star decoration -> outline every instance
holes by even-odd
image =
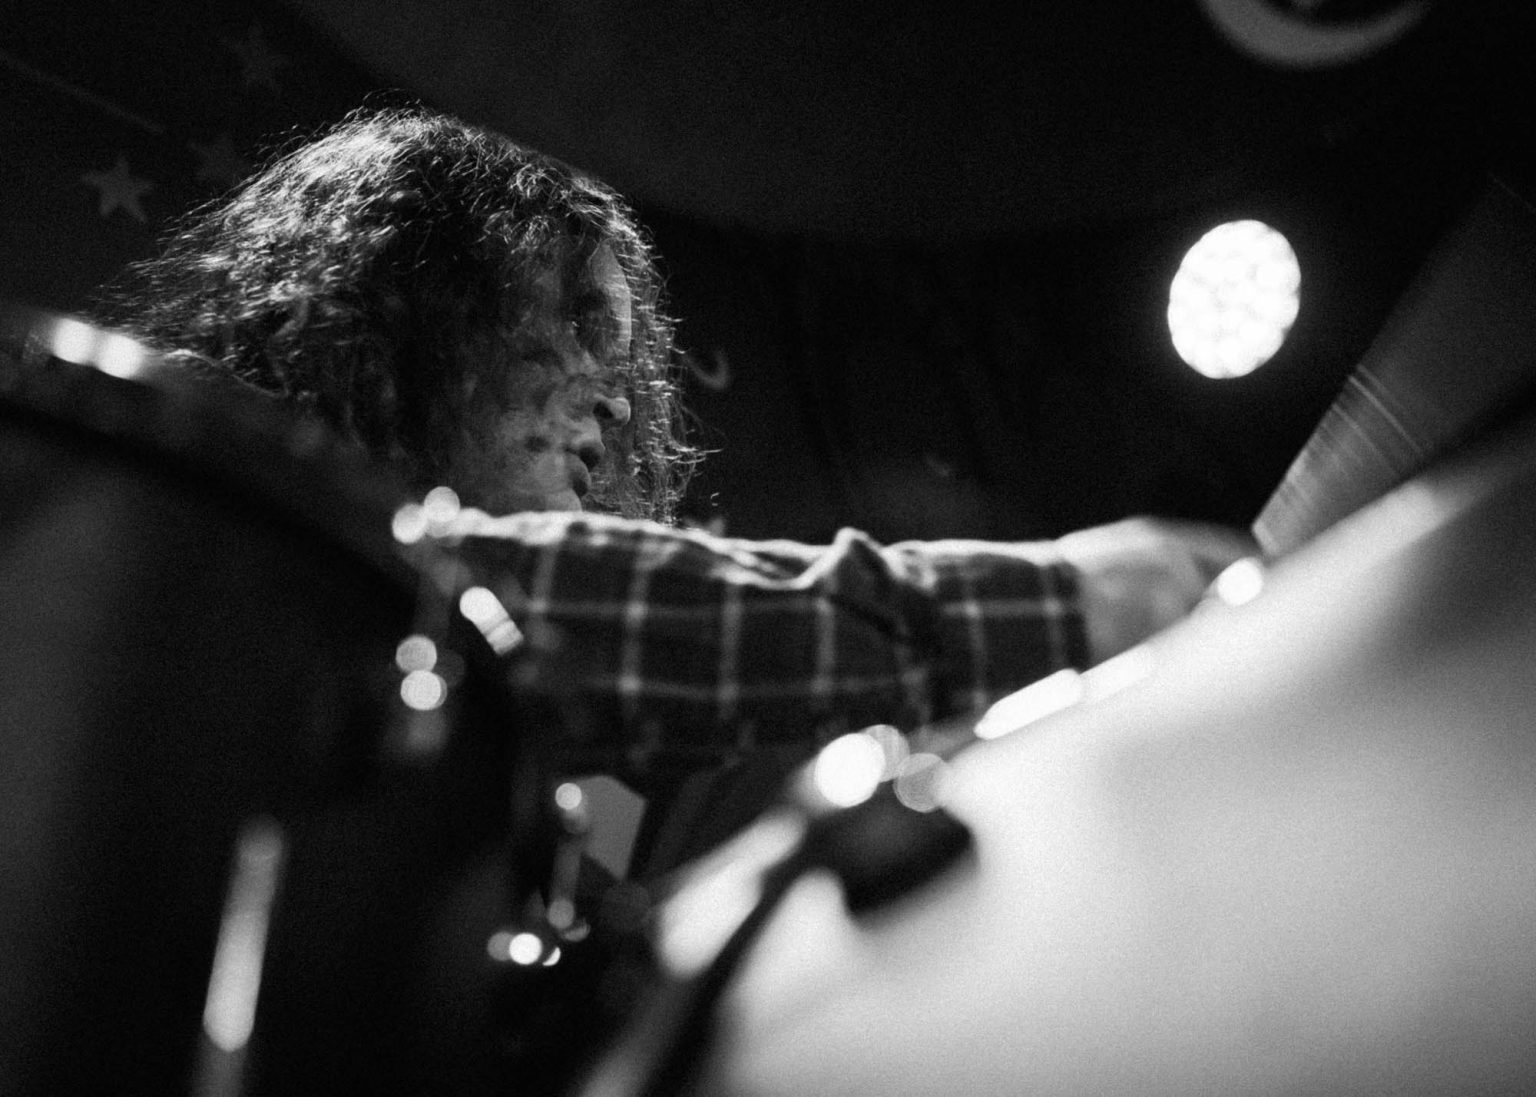
[[[156,185],[152,182],[133,175],[125,156],[120,154],[113,168],[107,171],[86,172],[80,177],[81,181],[99,190],[99,214],[103,219],[120,208],[142,223],[147,220],[139,200]]]
[[[199,182],[208,182],[223,186],[232,186],[249,174],[250,165],[236,150],[228,133],[222,133],[215,142],[207,144],[195,141],[188,141],[187,145],[199,161],[194,178]]]
[[[243,42],[226,39],[221,40],[239,59],[242,69],[243,86],[263,85],[276,93],[280,90],[276,74],[279,67],[289,64],[289,59],[273,50],[267,43],[259,25],[252,23]]]

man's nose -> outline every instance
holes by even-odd
[[[566,411],[574,433],[569,442],[573,447],[590,451],[592,456],[587,463],[594,463],[602,458],[604,451],[604,437],[609,431],[623,426],[631,420],[632,406],[627,398],[594,391],[588,386],[577,386],[566,404]]]

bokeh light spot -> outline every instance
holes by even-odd
[[[436,666],[438,655],[436,645],[430,638],[423,635],[416,634],[406,637],[396,648],[396,663],[401,672],[430,671]]]
[[[893,788],[896,798],[905,806],[914,811],[929,812],[944,806],[949,769],[948,763],[938,756],[930,753],[919,753],[911,756],[900,765],[894,779]]]
[[[1171,284],[1167,317],[1173,343],[1182,360],[1208,378],[1242,377],[1269,360],[1279,350],[1299,310],[1300,269],[1295,253],[1282,233],[1255,219],[1224,223],[1206,233],[1186,254]]]
[[[424,508],[418,504],[411,503],[400,507],[395,513],[392,520],[392,532],[396,540],[402,544],[415,544],[425,536],[428,528],[428,521]]]
[[[566,811],[574,811],[581,808],[585,797],[580,786],[573,782],[563,782],[555,789],[554,799],[558,807]]]
[[[78,364],[89,364],[93,359],[100,336],[98,330],[83,322],[69,318],[61,318],[55,324],[48,341],[50,354],[60,359]]]
[[[1000,699],[991,706],[976,725],[975,734],[981,739],[993,739],[1001,737],[1071,706],[1083,699],[1084,687],[1080,673],[1070,668],[1065,668]]]
[[[406,674],[401,683],[400,690],[402,701],[409,707],[418,711],[429,711],[441,706],[446,698],[448,689],[446,681],[440,676],[430,670],[416,670]]]
[[[861,732],[842,736],[823,747],[813,765],[813,780],[818,793],[829,803],[837,807],[850,807],[863,802],[873,795],[886,770],[886,751],[878,739],[871,735]]]
[[[460,595],[459,608],[464,617],[473,623],[497,654],[504,655],[516,648],[523,640],[523,633],[512,620],[499,598],[490,590],[482,586],[474,586],[467,589]]]
[[[148,360],[148,355],[144,347],[130,337],[116,333],[109,333],[103,337],[96,353],[95,364],[104,372],[123,379],[130,379],[140,372]]]
[[[507,961],[524,966],[528,966],[538,963],[545,958],[544,943],[538,935],[530,932],[511,932],[504,930],[494,933],[487,943],[487,952],[496,961]]]
[[[447,527],[457,518],[461,510],[460,498],[453,489],[446,486],[438,486],[430,490],[423,499],[422,506],[430,531],[436,536],[441,536],[447,531]]]
[[[1236,561],[1221,572],[1212,585],[1212,592],[1223,603],[1230,606],[1239,606],[1251,601],[1261,594],[1265,584],[1265,572],[1262,562],[1250,557]]]

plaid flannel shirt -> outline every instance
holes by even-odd
[[[634,771],[655,765],[708,766],[768,745],[813,744],[849,728],[887,722],[908,729],[935,718],[981,709],[994,699],[1064,666],[1084,666],[1086,642],[1074,571],[1045,542],[1008,544],[973,541],[911,542],[882,547],[860,532],[843,530],[830,546],[738,540],[607,516],[535,513],[493,518],[469,511],[456,528],[459,555],[489,582],[525,635],[531,690],[560,705],[562,758],[568,765]]]

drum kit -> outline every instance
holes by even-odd
[[[756,821],[716,851],[645,887],[592,874],[581,850],[591,820],[549,749],[551,714],[519,694],[519,634],[492,589],[442,536],[457,505],[449,493],[420,497],[264,395],[178,369],[122,335],[43,309],[0,305],[0,1097],[196,1097],[754,1094],[1518,1094],[1536,1091],[1536,816],[1531,718],[1536,702],[1536,425],[1529,416],[1534,304],[1527,222],[1499,286],[1457,272],[1456,324],[1399,330],[1391,354],[1428,356],[1437,410],[1460,393],[1457,356],[1507,364],[1495,429],[1456,432],[1457,452],[1390,485],[1361,482],[1384,456],[1368,438],[1322,500],[1314,476],[1267,528],[1292,553],[1124,658],[1027,688],[972,723],[856,736],[826,747],[880,759],[860,794],[830,794],[810,762]],[[515,35],[504,5],[469,4],[439,19],[415,0],[296,0],[294,6],[372,65],[433,99],[577,135],[555,151],[731,224],[931,237],[1066,227],[1210,193],[1209,163],[1238,164],[1244,177],[1390,120],[1388,106],[1430,79],[1439,53],[1350,70],[1343,63],[1441,18],[1422,0],[1343,3],[1202,0],[1181,13],[1150,5],[1019,5],[1010,25],[885,12],[811,48],[763,49],[784,16],[766,5],[702,5],[537,5]],[[976,128],[965,93],[1016,87],[1021,108]],[[1231,64],[1226,44],[1280,64],[1279,74]],[[1029,148],[1028,201],[998,202],[1020,188],[1019,148]],[[1356,411],[1382,412],[1374,382],[1355,391]],[[871,54],[908,61],[874,81]],[[597,66],[566,52],[598,35]],[[1169,102],[1149,126],[1148,88]],[[1291,76],[1335,66],[1310,89]]]
[[[861,738],[882,760],[862,794],[831,794],[810,764],[739,838],[650,888],[590,880],[581,867],[587,809],[553,764],[544,713],[518,696],[518,632],[486,583],[439,537],[456,504],[445,492],[420,499],[263,395],[182,372],[120,335],[37,309],[5,309],[0,392],[0,1094],[486,1094],[1196,1092],[1523,1092],[1536,1077],[1529,928],[1536,905],[1529,713],[1536,710],[1535,429],[1521,416],[1334,525],[1249,586],[1116,661],[1007,699],[973,737],[969,723]]]

